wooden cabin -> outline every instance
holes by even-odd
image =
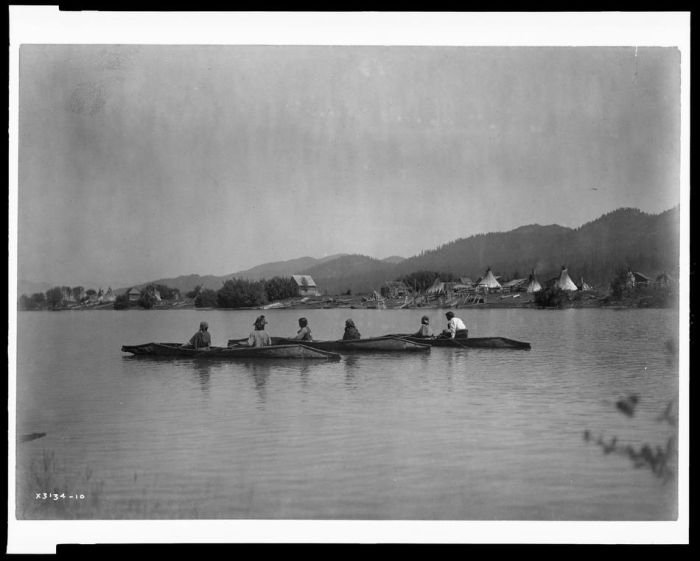
[[[320,296],[321,294],[316,284],[310,275],[292,275],[292,277],[296,283],[298,288],[298,296]]]

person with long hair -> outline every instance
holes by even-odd
[[[265,325],[268,323],[264,315],[260,315],[254,322],[254,329],[250,334],[248,339],[247,346],[254,347],[270,346],[272,344],[270,336],[265,329]]]
[[[294,339],[302,341],[313,341],[310,328],[308,326],[308,320],[303,317],[298,319],[298,323],[300,328],[297,333]]]

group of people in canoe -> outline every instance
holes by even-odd
[[[240,346],[261,347],[272,345],[272,340],[265,327],[269,323],[263,314],[255,319],[254,328],[247,340],[239,343]],[[447,328],[440,333],[437,337],[458,339],[467,338],[468,332],[463,321],[450,311],[445,314],[447,319]],[[211,347],[211,336],[208,330],[208,322],[202,321],[199,329],[184,346],[196,349],[207,349]],[[307,318],[302,317],[298,319],[299,329],[296,335],[289,338],[300,342],[313,340]],[[361,334],[357,329],[352,319],[346,319],[343,340],[356,340],[361,338]],[[435,336],[431,328],[428,316],[422,316],[420,329],[411,336],[429,338]]]
[[[447,319],[447,328],[438,335],[439,338],[445,338],[460,339],[468,337],[468,331],[463,321],[459,318],[451,311],[450,311],[445,314]],[[430,321],[428,316],[423,316],[421,319],[421,327],[416,333],[411,336],[415,337],[433,337],[435,336],[430,326]]]

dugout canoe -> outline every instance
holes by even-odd
[[[531,349],[531,344],[527,342],[519,341],[503,337],[469,337],[465,339],[454,339],[434,337],[425,338],[408,335],[395,335],[406,340],[438,347],[465,348],[500,349],[514,349],[527,350]]]
[[[149,343],[135,346],[123,345],[121,351],[134,354],[132,355],[143,356],[222,360],[243,358],[298,359],[313,359],[340,360],[340,355],[299,344],[274,345],[265,347],[212,347],[208,350],[189,348],[177,343]]]
[[[316,341],[304,341],[303,345],[319,350],[333,352],[430,352],[432,346],[419,341],[411,341],[400,337],[392,336],[382,336],[384,337],[367,338],[352,340]],[[276,337],[271,338],[273,345],[298,343],[298,340]],[[235,345],[247,339],[230,339],[228,345]]]

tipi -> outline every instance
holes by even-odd
[[[485,288],[490,290],[499,289],[501,288],[501,284],[497,281],[489,266],[484,277],[478,284],[479,287]]]
[[[581,277],[580,285],[579,286],[579,290],[584,291],[589,291],[592,289],[591,286],[584,281],[583,277]]]
[[[540,291],[542,288],[535,275],[534,268],[529,277],[528,282],[527,289],[527,293],[532,293]]]
[[[567,291],[577,291],[578,289],[575,284],[571,279],[568,274],[567,268],[564,266],[562,266],[561,275],[554,285],[559,289]]]
[[[441,281],[439,277],[434,280],[433,284],[425,291],[429,294],[439,294],[445,292],[445,284]]]

